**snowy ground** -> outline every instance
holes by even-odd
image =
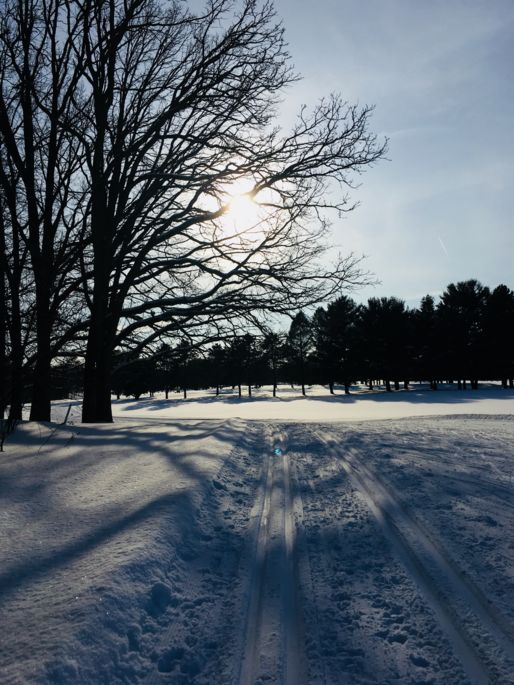
[[[458,391],[455,385],[440,385],[439,391],[431,391],[427,385],[413,384],[410,390],[388,393],[381,389],[370,392],[363,386],[355,386],[349,396],[345,395],[343,389],[338,388],[335,395],[331,395],[326,387],[320,386],[307,387],[307,397],[302,397],[299,387],[280,386],[277,397],[273,399],[270,386],[252,390],[252,397],[248,397],[246,388],[242,387],[243,395],[240,399],[236,390],[225,388],[218,398],[213,390],[188,391],[188,400],[183,400],[181,392],[171,392],[167,401],[162,393],[152,397],[144,396],[140,400],[124,399],[113,401],[113,416],[118,420],[146,419],[151,420],[172,419],[231,419],[236,417],[248,420],[322,421],[353,421],[428,416],[466,414],[514,414],[514,390],[504,390],[497,384],[482,384],[478,391]],[[61,422],[71,404],[70,417],[72,421],[80,421],[80,401],[62,401],[54,404],[54,420]]]
[[[115,403],[118,422],[110,426],[20,426],[0,458],[0,684],[65,683],[284,684],[514,684],[514,392],[490,388],[452,400],[451,394],[410,392],[382,398],[289,400],[213,401],[198,397],[184,403],[149,400]],[[364,402],[362,416],[374,408],[375,421],[357,422],[354,407]],[[214,418],[227,405],[243,419]],[[57,403],[54,419],[61,419],[69,404]],[[383,419],[402,410],[411,418]],[[192,418],[203,407],[204,417]]]

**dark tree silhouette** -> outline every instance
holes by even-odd
[[[216,343],[210,347],[207,354],[207,371],[210,382],[209,384],[216,388],[216,396],[219,396],[221,388],[225,381],[227,373],[226,367],[227,361],[227,349],[219,343]]]
[[[430,386],[433,390],[437,390],[437,380],[440,375],[440,357],[442,352],[437,312],[434,299],[431,295],[427,295],[422,298],[419,308],[413,314],[413,339],[415,351],[414,356],[414,371],[417,378],[429,380]]]
[[[409,377],[411,363],[408,357],[409,316],[407,312],[403,301],[395,297],[369,298],[367,306],[363,309],[361,319],[361,341],[363,346],[364,356],[369,378],[380,378],[384,379],[387,391],[391,391],[391,381],[395,380],[395,387],[399,389],[399,379]]]
[[[311,323],[314,344],[313,363],[315,376],[317,381],[323,384],[328,384],[330,393],[334,395],[334,379],[336,375],[337,361],[334,351],[331,347],[331,342],[329,336],[327,314],[326,310],[322,307],[318,307],[314,313]]]
[[[2,293],[0,307],[0,312],[3,346],[2,361],[0,361],[4,370],[2,374],[3,382],[0,392],[5,406],[9,404],[9,419],[16,422],[22,418],[22,405],[24,397],[24,360],[33,332],[34,307],[32,294],[33,288],[33,281],[27,268],[28,249],[21,239],[16,214],[9,212],[3,198],[6,186],[0,188],[0,273]]]
[[[82,17],[83,70],[88,103],[82,103],[80,128],[69,125],[84,151],[84,173],[90,191],[84,219],[90,239],[84,258],[84,289],[91,316],[86,353],[83,417],[84,421],[111,421],[109,379],[113,349],[137,342],[136,352],[168,333],[210,325],[266,310],[285,312],[322,299],[359,275],[355,258],[342,259],[330,269],[319,266],[326,226],[318,211],[330,205],[343,211],[352,209],[347,195],[331,200],[325,191],[330,178],[349,187],[352,174],[380,158],[385,148],[366,130],[371,109],[351,107],[334,98],[323,101],[310,113],[303,109],[292,132],[284,135],[270,127],[282,89],[296,78],[289,66],[281,26],[276,23],[271,4],[244,0],[235,16],[229,0],[211,0],[202,14],[194,14],[183,2],[157,3],[151,0],[90,0]],[[251,181],[250,195],[260,202],[265,217],[262,226],[227,235],[221,221],[228,207],[227,186],[241,177]]]
[[[330,392],[333,393],[334,381],[341,382],[345,385],[345,394],[349,394],[349,387],[358,375],[359,363],[360,336],[359,327],[361,308],[349,296],[342,296],[328,305],[326,312],[318,310],[313,319],[313,325],[315,333],[316,359],[325,382],[329,384]]]
[[[491,293],[485,306],[483,325],[485,340],[483,347],[482,367],[487,377],[500,379],[503,387],[514,387],[514,292],[503,284],[496,287]]]
[[[248,389],[248,395],[251,396],[251,387],[255,380],[255,359],[257,354],[257,350],[255,338],[250,334],[244,334],[233,338],[228,348],[226,357],[227,369],[227,380],[233,387],[237,386],[239,398],[242,394],[241,385],[246,382]]]
[[[291,380],[301,383],[302,395],[306,395],[305,387],[306,381],[309,376],[309,358],[314,349],[314,344],[312,323],[301,310],[293,319],[287,337],[287,353],[289,360],[289,372]]]
[[[476,390],[480,373],[481,357],[484,352],[483,345],[484,335],[484,317],[490,290],[475,279],[449,284],[444,292],[438,305],[438,312],[440,323],[440,330],[444,349],[443,360],[443,366],[447,379],[455,374],[458,379],[458,388],[465,388],[467,379],[471,380],[471,387]]]
[[[190,340],[183,338],[176,346],[173,350],[173,355],[176,383],[182,390],[184,399],[187,399],[187,389],[196,386],[192,376],[191,371],[193,363],[197,356],[197,352]]]
[[[124,363],[119,365],[114,371],[112,377],[112,385],[115,392],[118,397],[122,394],[126,396],[132,396],[138,400],[143,394],[153,391],[155,386],[158,382],[156,375],[156,366],[155,359],[151,358],[130,359]]]
[[[280,334],[269,330],[264,336],[261,343],[261,356],[264,368],[264,376],[265,382],[271,382],[273,397],[277,396],[277,388],[279,380],[279,375],[284,367],[286,354],[284,337]]]
[[[77,237],[80,219],[75,209],[81,192],[73,182],[82,162],[78,153],[78,142],[67,134],[65,122],[73,115],[78,128],[80,115],[77,105],[81,95],[77,87],[81,71],[80,13],[66,0],[38,4],[29,0],[7,0],[2,4],[0,22],[0,71],[2,75],[0,93],[0,183],[11,222],[13,241],[13,259],[27,249],[34,281],[36,354],[33,372],[31,420],[50,420],[50,367],[52,356],[52,333],[61,314],[64,302],[76,287]],[[13,307],[13,371],[16,376],[19,370],[16,312]],[[67,317],[63,317],[61,325],[68,325]],[[17,271],[13,260],[13,277]]]
[[[176,383],[173,351],[170,345],[163,342],[154,355],[159,388],[165,392],[165,398],[169,400],[169,393],[173,386],[174,382]]]
[[[3,214],[3,207],[0,198],[0,377],[3,381],[0,385],[0,422],[3,422],[6,409],[9,402],[10,388],[7,381],[8,377],[7,342],[7,328],[8,324],[7,303],[7,290],[6,286],[7,274],[7,260],[5,238],[5,232]]]

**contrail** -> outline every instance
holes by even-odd
[[[448,258],[449,256],[449,254],[446,247],[441,238],[441,237],[438,236],[438,240],[442,249],[446,255]]]

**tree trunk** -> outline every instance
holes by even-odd
[[[303,379],[301,385],[302,391],[302,395],[305,396],[306,396],[305,385],[303,381]]]
[[[10,396],[9,419],[13,421],[17,421],[22,419],[23,391],[23,379],[22,356],[21,340],[16,340],[17,336],[11,338],[12,347],[11,352],[11,383]]]
[[[187,391],[186,387],[183,387],[183,398],[184,400],[187,399]]]
[[[389,380],[386,380],[385,383],[386,387],[386,391],[388,392],[392,392],[391,384]]]
[[[33,380],[30,417],[30,421],[50,421],[51,417],[50,384],[51,384],[50,371],[51,360],[50,337],[51,333],[49,284],[46,278],[42,277],[41,273],[43,269],[39,268],[39,276],[36,280],[36,326],[37,354]]]
[[[334,395],[334,383],[335,382],[331,381],[329,383],[329,390],[331,395]]]
[[[252,395],[251,384],[248,384],[248,396],[251,397]]]
[[[11,317],[9,323],[6,300],[6,271],[0,268],[0,308],[1,312],[0,317],[1,336],[0,345],[4,346],[0,354],[0,368],[1,378],[6,379],[8,375],[8,369],[6,351],[7,330],[9,330],[9,335],[11,348],[10,371],[10,384],[0,389],[0,401],[2,405],[0,409],[0,418],[3,418],[7,402],[9,406],[9,421],[17,421],[22,419],[23,386],[23,354],[21,320],[20,291],[22,269],[19,258],[19,241],[16,231],[13,235],[13,261],[10,282]],[[0,267],[4,266],[8,268],[6,262],[4,225],[2,216],[1,223],[0,246]],[[4,211],[1,206],[0,211]]]
[[[240,399],[242,395],[241,384],[238,384],[238,395]]]
[[[84,395],[82,413],[82,422],[87,423],[112,423],[111,392],[111,361],[112,355],[110,343],[98,339],[92,327],[89,331],[84,372]]]
[[[409,390],[409,382],[408,380],[404,380],[403,384],[404,388],[404,390]]]
[[[7,359],[6,352],[7,330],[7,315],[6,292],[6,276],[4,272],[5,244],[4,245],[3,224],[0,228],[3,230],[0,234],[0,377],[2,380],[0,387],[0,422],[3,421],[7,402],[7,398],[9,391],[7,384]],[[0,205],[0,212],[2,208]]]
[[[395,380],[394,383],[394,387],[396,391],[399,391],[400,389],[400,384],[398,380]]]
[[[370,379],[368,384],[368,388],[371,392],[373,389],[373,383],[371,379]]]
[[[114,316],[109,306],[110,290],[110,279],[113,263],[113,230],[115,223],[108,201],[108,190],[107,175],[105,171],[104,146],[108,124],[109,99],[112,94],[110,76],[101,88],[97,81],[94,85],[94,97],[96,133],[93,144],[93,166],[91,176],[91,232],[93,251],[93,290],[90,325],[86,350],[83,409],[82,420],[87,423],[112,423],[112,413],[110,393],[112,361],[118,320]]]
[[[345,391],[345,395],[349,395],[351,394],[350,392],[349,385],[346,381],[344,384]]]
[[[277,388],[277,384],[275,383],[273,383],[273,397],[276,397]]]
[[[108,277],[100,278],[97,274],[94,291],[90,327],[88,336],[85,359],[84,378],[84,394],[82,414],[82,422],[87,423],[112,423],[111,392],[111,380],[112,358],[114,343],[114,326],[108,310]]]

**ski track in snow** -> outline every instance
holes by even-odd
[[[289,458],[285,436],[275,428],[271,430],[268,450],[264,458],[262,486],[255,505],[256,517],[255,545],[250,566],[249,600],[244,621],[241,669],[233,683],[243,685],[252,685],[263,682],[280,682],[286,685],[304,685],[306,671],[303,656],[303,623],[298,595],[298,586],[294,515],[295,501],[292,491]]]
[[[514,641],[512,629],[500,614],[490,607],[482,592],[462,572],[441,545],[425,527],[419,524],[402,503],[399,494],[386,487],[372,470],[366,465],[364,456],[351,447],[338,445],[337,439],[329,433],[327,438],[316,435],[338,459],[369,505],[383,529],[384,535],[390,539],[403,563],[423,593],[452,643],[471,681],[481,685],[491,682],[501,682],[501,675],[496,671],[493,660],[488,660],[486,653],[487,644],[484,633],[489,633],[498,645],[502,647],[506,656],[514,654]],[[509,660],[508,669],[514,669],[514,661]],[[470,608],[474,616],[469,615]]]
[[[368,424],[313,424],[265,422],[152,422],[134,418],[134,422],[95,433],[88,428],[54,428],[30,439],[37,448],[34,458],[17,451],[14,462],[4,461],[8,496],[0,515],[6,524],[7,553],[0,596],[0,682],[4,685],[226,685],[514,685],[514,487],[512,483],[514,421],[479,418],[424,419]],[[69,531],[61,541],[50,542],[63,515],[84,535],[90,525],[100,543],[91,566]],[[102,517],[123,511],[130,526],[125,534],[103,522]],[[29,558],[33,536],[48,536],[48,552],[36,551],[36,560]],[[146,520],[134,509],[141,498],[141,511],[158,502],[158,518]],[[38,527],[23,543],[26,522]],[[77,484],[68,492],[63,484],[68,477]],[[77,470],[77,455],[83,456],[83,472]],[[51,557],[64,549],[70,558]],[[49,597],[60,586],[64,597]],[[71,592],[76,605],[66,607]],[[95,497],[103,504],[97,515]]]

